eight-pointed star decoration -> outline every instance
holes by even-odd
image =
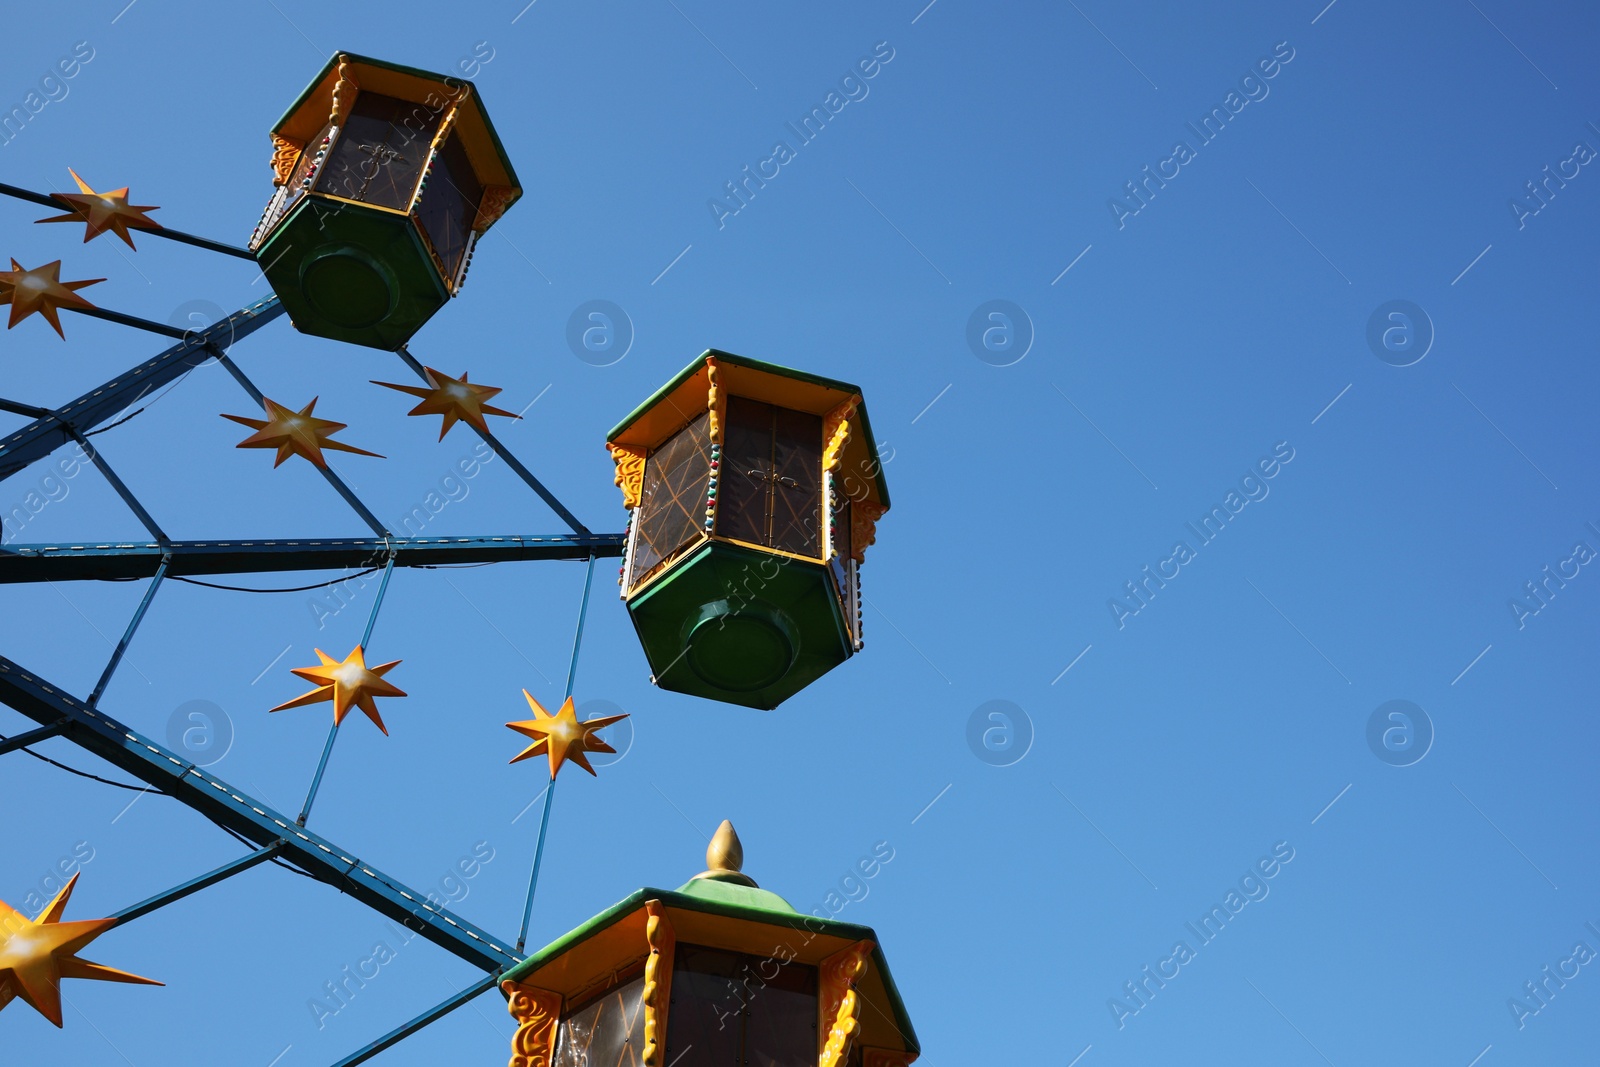
[[[155,206],[136,206],[128,203],[128,187],[102,193],[94,191],[69,167],[69,171],[80,190],[78,194],[53,193],[51,197],[70,209],[67,214],[36,220],[40,223],[69,222],[86,222],[85,243],[105,232],[113,232],[131,248],[135,248],[128,229],[160,230],[163,226],[146,216],[147,212],[159,209]]]
[[[163,985],[157,981],[80,959],[75,954],[119,921],[111,918],[65,922],[59,921],[79,877],[75,873],[35,921],[28,918],[0,900],[0,1010],[18,996],[59,1028],[63,1026],[60,986],[64,978],[88,979],[138,984]]]
[[[318,398],[314,398],[298,413],[267,398],[262,398],[268,418],[264,420],[225,414],[221,416],[256,430],[255,434],[238,444],[238,448],[276,448],[278,453],[273,467],[281,465],[290,455],[298,454],[323,469],[327,466],[322,454],[324,448],[383,458],[380,454],[331,440],[331,435],[345,428],[346,424],[314,417],[312,413]]]
[[[64,341],[64,337],[58,315],[58,308],[95,308],[93,304],[76,294],[76,290],[102,282],[105,278],[61,283],[59,276],[61,261],[57,260],[34,269],[25,269],[13,258],[10,271],[0,271],[0,304],[8,303],[12,305],[7,328],[11,329],[34,312],[41,313]]]
[[[543,753],[548,756],[551,780],[554,781],[562,765],[569,760],[595,776],[596,772],[586,759],[586,752],[615,753],[615,749],[595,735],[599,729],[628,717],[624,714],[578,722],[572,697],[568,696],[556,715],[552,716],[524,689],[524,695],[536,719],[506,723],[508,727],[536,741],[508,762],[514,763]]]
[[[521,418],[514,413],[489,405],[485,402],[504,391],[500,388],[470,383],[465,371],[458,381],[431,367],[424,367],[429,387],[412,386],[372,380],[376,384],[421,398],[421,402],[407,414],[412,416],[440,414],[443,418],[439,439],[443,438],[458,420],[463,420],[483,432],[488,433],[485,415]]]
[[[359,707],[387,737],[388,732],[376,708],[375,697],[403,697],[408,695],[381,677],[402,661],[397,660],[371,668],[366,667],[363,648],[358,645],[343,662],[333,659],[319,649],[314,650],[321,661],[321,667],[291,668],[293,674],[319,686],[311,692],[272,708],[272,712],[328,701],[333,701],[335,727],[340,725],[352,706]]]

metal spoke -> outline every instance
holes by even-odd
[[[547,487],[490,432],[464,422],[507,463],[517,475],[541,497],[573,531],[581,535],[588,535],[590,530],[573,515]],[[413,372],[426,383],[430,380],[426,370],[409,351],[408,346],[402,345],[395,351]]]
[[[169,577],[378,567],[392,550],[397,567],[434,567],[547,559],[578,560],[620,557],[624,540],[623,534],[583,535],[490,535],[405,539],[369,538],[325,538],[204,541],[175,541],[167,544],[127,542],[75,544],[8,544],[0,553],[0,584],[51,581],[92,580],[125,580],[152,576],[166,558]]]

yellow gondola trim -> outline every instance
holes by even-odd
[[[410,214],[406,209],[391,208],[386,206],[341,196],[313,188],[307,192],[307,199],[322,199],[361,207],[365,209],[406,217]]]
[[[507,1067],[550,1067],[553,1058],[562,1000],[559,994],[505,979],[500,986],[508,998],[508,1011],[519,1023],[511,1042],[512,1053]]]
[[[279,122],[275,130],[285,136],[310,141],[327,122],[336,88],[343,82],[346,89],[340,93],[339,115],[348,116],[353,91],[372,92],[416,105],[436,115],[461,96],[463,83],[447,76],[394,70],[341,54],[342,67],[337,63],[309,90],[297,108]],[[512,176],[502,158],[480,100],[474,98],[457,119],[456,129],[481,185],[512,186]],[[520,188],[512,189],[512,199],[521,194]]]
[[[701,529],[693,539],[656,563],[650,572],[625,589],[624,599],[630,600],[660,579],[674,571],[674,564],[714,540]]]
[[[646,901],[646,936],[650,951],[645,965],[644,984],[641,995],[644,1013],[644,1045],[641,1058],[643,1067],[661,1067],[666,1036],[675,948],[675,938],[672,925],[661,902],[657,900]]]
[[[761,553],[813,564],[821,564],[825,562],[821,557],[803,555],[761,544],[720,535],[710,535],[709,540],[755,550]]]
[[[727,398],[724,392],[719,387],[718,375],[719,365],[713,357],[706,361],[708,385],[707,405],[709,426],[709,438],[712,444],[719,445],[723,443],[723,435],[722,426],[725,419]]]
[[[337,80],[333,88],[331,110],[329,122],[334,125],[340,125],[354,97],[345,95],[353,90],[359,93],[359,87],[351,73],[348,57],[341,53],[337,70]]]
[[[472,226],[473,230],[481,235],[497,221],[519,194],[520,190],[504,185],[489,185],[484,188],[484,193]]]
[[[630,510],[637,508],[640,502],[646,461],[644,449],[609,442],[606,446],[615,464],[614,483],[622,490],[625,507]]]
[[[877,520],[888,510],[869,501],[852,502],[849,512],[851,524],[851,557],[858,563],[864,563],[865,550],[875,542],[875,531]]]
[[[819,1067],[838,1067],[846,1061],[852,1039],[860,1026],[858,1015],[858,995],[855,988],[856,981],[864,972],[875,944],[870,941],[860,941],[829,957],[820,966],[819,1027]]]
[[[852,397],[828,413],[824,420],[823,435],[825,445],[823,457],[823,469],[828,472],[837,469],[842,461],[845,448],[851,438],[852,432],[850,421],[862,399],[859,394]]]
[[[454,101],[445,113],[428,149],[427,159],[431,161],[435,153],[439,151],[453,130],[461,101],[466,99],[467,93],[464,91],[458,100]],[[417,212],[423,192],[423,186],[429,174],[429,166],[425,165],[419,174],[413,190],[409,211]],[[428,246],[432,249],[432,240],[428,237]],[[423,232],[426,237],[425,228]]]
[[[280,186],[289,181],[295,166],[304,147],[304,143],[273,132],[271,136],[273,144],[271,165],[275,175],[274,184]]]

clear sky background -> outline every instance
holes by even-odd
[[[1575,944],[1600,952],[1594,784],[1600,576],[1594,395],[1600,122],[1593,5],[1496,1],[978,4],[958,0],[748,5],[711,0],[430,4],[94,2],[9,11],[0,51],[0,105],[17,105],[80,40],[94,56],[0,152],[0,179],[40,190],[126,185],[168,225],[243,244],[272,190],[267,129],[337,48],[439,71],[492,51],[475,78],[527,192],[479,249],[467,288],[412,343],[423,362],[496,385],[527,418],[498,432],[589,525],[622,529],[604,432],[699,352],[711,346],[860,383],[870,407],[895,505],[865,566],[867,651],[769,714],[659,692],[603,569],[578,672],[578,695],[632,712],[632,749],[598,778],[562,776],[532,939],[543,944],[642,885],[674,887],[702,868],[706,835],[732,817],[760,883],[811,911],[880,840],[895,857],[838,916],[877,929],[930,1063],[1554,1064],[1591,1061],[1600,1035],[1600,963],[1577,962]],[[454,894],[471,921],[513,937],[533,849],[541,771],[505,763],[521,742],[501,724],[527,714],[518,689],[558,701],[583,576],[581,563],[396,573],[370,648],[410,697],[384,705],[391,738],[354,719],[335,752],[311,827],[412,886],[431,888],[481,841],[495,857]],[[164,980],[166,989],[72,982],[64,1033],[17,1002],[0,1019],[5,1062],[327,1064],[452,993],[476,972],[320,885],[268,865],[102,937],[88,957]],[[287,671],[359,640],[371,590],[321,628],[306,594],[254,595],[166,585],[102,706],[157,740],[186,701],[224,708],[234,743],[212,771],[288,813],[298,810],[327,727],[327,707],[265,713],[305,687]],[[360,535],[361,523],[304,462],[235,449],[250,399],[212,365],[96,443],[174,537]],[[180,803],[103,787],[13,753],[0,771],[0,897],[19,906],[81,841],[91,852],[67,918],[103,916],[240,854],[236,843]],[[409,380],[395,357],[307,337],[277,321],[232,351],[269,396],[350,424],[341,437],[390,458],[335,457],[363,500],[390,522],[421,502],[477,440],[460,428],[447,437],[367,379]],[[163,321],[201,305],[231,310],[267,295],[250,264],[145,237],[138,251],[33,222],[41,208],[4,201],[0,254],[106,282],[85,293],[101,305]],[[87,693],[142,592],[138,583],[6,588],[0,651],[69,691]],[[36,317],[0,338],[5,397],[61,404],[166,347],[162,339],[70,314],[65,345]],[[428,533],[559,533],[559,521],[497,461],[432,520]],[[382,1064],[503,1063],[513,1023],[493,992],[381,1057]],[[25,543],[143,536],[92,470],[14,534]],[[625,358],[597,367],[568,348],[568,316],[594,298],[623,307],[636,336]],[[810,145],[786,131],[882,41],[893,56]],[[1291,855],[1209,945],[1187,930],[1275,848]],[[796,156],[721,227],[708,202],[782,138]],[[321,1028],[308,1002],[384,940],[396,958]],[[969,345],[969,318],[994,299],[1020,307],[1013,346]],[[1369,720],[1393,699],[1420,707],[1404,729],[1369,745]],[[1368,344],[1369,319],[1396,299],[1418,307],[1389,340]],[[1187,528],[1233,492],[1244,505],[1210,544]],[[1566,984],[1535,1015],[1523,985],[1568,960]],[[1209,144],[1188,128],[1233,94],[1238,112]],[[1142,606],[1124,593],[1146,565],[1177,573]],[[42,463],[0,484],[5,514],[41,483]],[[1510,605],[1548,567],[1569,576],[1519,616]],[[1177,973],[1142,1006],[1123,992],[1148,966]],[[1141,204],[1123,192],[1147,167],[1173,175]],[[65,741],[40,752],[121,779]],[[1007,722],[972,718],[997,699],[1016,706]],[[293,586],[325,575],[270,575],[240,583]],[[31,725],[3,709],[0,733]]]

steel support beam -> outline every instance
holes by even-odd
[[[509,944],[428,901],[423,894],[371,867],[338,846],[296,825],[294,821],[120,723],[27,671],[8,659],[0,656],[0,701],[44,726],[68,720],[63,737],[198,811],[207,819],[242,836],[261,849],[281,840],[277,855],[385,917],[391,919],[490,974],[498,974],[521,961]]]
[[[0,740],[0,756],[21,749],[62,734],[67,724],[64,720]]]
[[[212,357],[210,345],[225,350],[231,343],[252,333],[284,312],[275,296],[240,310],[205,329],[196,331],[164,352],[5,437],[0,439],[0,481],[73,439],[74,431],[80,435],[120,413],[148,394]]]
[[[164,561],[156,571],[122,637],[115,647],[109,660],[87,701],[89,707],[97,706],[99,700],[112,678],[145,616],[166,574]]]
[[[578,535],[588,535],[591,531],[573,515],[547,487],[486,428],[482,428],[466,423],[523,480]],[[402,344],[396,351],[407,365],[431,388],[435,385],[430,379],[425,368],[410,352],[406,345]]]
[[[228,862],[219,867],[116,913],[112,917],[119,924],[131,921],[269,860],[276,854],[281,846],[281,842],[275,842],[265,847]]]
[[[204,541],[177,541],[164,546],[154,542],[123,542],[88,544],[11,544],[0,548],[0,584],[52,581],[139,579],[154,576],[164,556],[170,560],[166,577],[371,568],[383,565],[390,550],[394,550],[396,567],[423,567],[526,560],[612,558],[622,555],[622,534],[542,536],[520,535],[404,539],[360,538]]]
[[[498,975],[489,975],[477,981],[458,993],[336,1063],[333,1067],[352,1067],[365,1062],[395,1044],[492,988],[498,982]]]

